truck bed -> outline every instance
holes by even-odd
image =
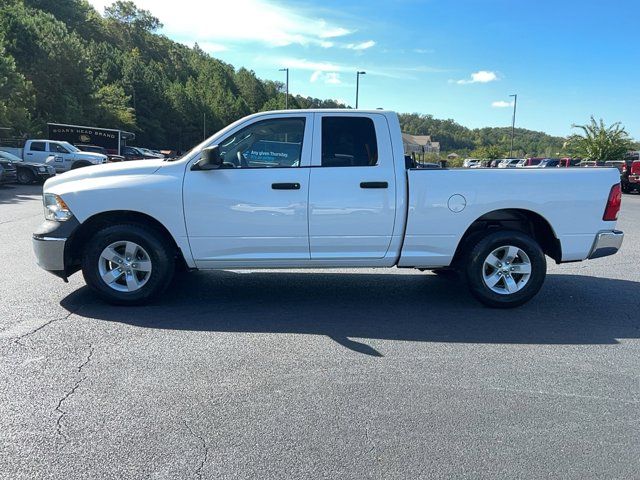
[[[407,170],[408,188],[408,214],[405,238],[398,266],[436,267],[447,266],[451,263],[457,245],[469,226],[478,219],[492,212],[505,209],[533,212],[547,221],[561,245],[561,262],[585,260],[599,231],[613,228],[614,223],[601,220],[611,187],[619,182],[619,172],[614,168],[559,169],[411,169]]]

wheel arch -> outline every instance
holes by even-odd
[[[71,170],[78,168],[80,168],[93,165],[90,161],[86,160],[77,160],[73,162],[70,167]]]
[[[178,266],[182,268],[187,268],[183,254],[175,239],[166,226],[155,218],[147,214],[141,212],[128,210],[111,210],[96,214],[86,219],[73,233],[65,249],[65,263],[70,274],[78,270],[80,266],[82,257],[86,243],[95,232],[107,226],[118,224],[131,224],[142,225],[151,228],[161,235],[175,249]]]
[[[560,264],[562,257],[562,251],[561,244],[551,224],[540,214],[531,210],[515,208],[513,209],[500,209],[487,212],[472,222],[463,235],[457,247],[452,261],[453,265],[459,264],[468,250],[469,245],[483,236],[492,231],[503,229],[520,231],[533,237],[538,243],[545,254]]]

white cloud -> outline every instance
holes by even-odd
[[[354,32],[350,28],[320,19],[315,14],[290,7],[281,6],[272,0],[243,0],[204,2],[200,0],[181,0],[177,8],[174,0],[135,0],[136,6],[148,10],[164,24],[162,32],[171,38],[190,44],[197,42],[201,45],[208,43],[214,44],[240,42],[258,42],[273,47],[295,44],[302,45],[318,45],[326,49],[335,45],[328,40],[348,35]],[[113,0],[88,0],[102,14],[106,5],[111,4]]]
[[[340,78],[340,74],[336,72],[325,72],[320,70],[316,70],[311,74],[310,78],[310,82],[314,83],[320,80],[327,84],[334,85],[338,85],[342,83]]]
[[[359,50],[359,51],[368,49],[372,47],[376,44],[376,42],[372,40],[371,40],[363,42],[354,44],[355,43],[352,43],[345,45],[345,48],[355,50]]]
[[[199,47],[203,50],[208,53],[214,53],[226,51],[229,49],[224,45],[220,44],[211,42],[201,42],[203,43],[198,43]]]
[[[345,67],[335,64],[327,62],[320,62],[308,61],[304,59],[288,58],[282,58],[277,63],[284,67],[293,69],[308,70],[324,72],[335,71],[333,72],[342,71]]]
[[[340,74],[339,74],[335,72],[330,72],[326,74],[325,79],[325,83],[330,84],[336,85],[342,83],[340,79]]]
[[[498,80],[498,77],[496,73],[492,71],[480,70],[480,71],[472,73],[470,79],[465,79],[457,80],[455,83],[462,85],[462,84],[487,83]]]
[[[508,108],[513,106],[513,102],[509,102],[501,100],[500,101],[496,101],[492,102],[491,106],[494,108]]]

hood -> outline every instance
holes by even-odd
[[[156,160],[144,160],[123,162],[111,163],[83,167],[59,174],[45,182],[44,190],[57,186],[64,183],[87,179],[95,179],[109,177],[140,175],[148,175],[153,173],[159,169],[165,162],[160,159]]]
[[[108,156],[99,153],[93,152],[78,151],[73,153],[76,157],[80,158],[103,159],[107,157]]]

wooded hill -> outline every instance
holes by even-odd
[[[191,48],[155,33],[162,25],[150,13],[136,8],[132,2],[115,2],[102,16],[84,0],[3,0],[0,9],[0,127],[10,127],[14,136],[39,136],[46,132],[46,122],[55,122],[125,129],[137,133],[136,143],[147,147],[185,150],[202,141],[205,115],[208,135],[245,115],[258,111],[284,108],[283,83],[257,78],[253,71],[233,66],[212,57],[196,46]],[[506,128],[468,129],[451,120],[438,120],[429,115],[403,114],[400,120],[404,131],[414,134],[427,134],[440,143],[443,151],[469,151],[481,146],[497,144],[508,149],[510,130]],[[564,139],[518,128],[516,146],[528,154],[551,154],[561,148]],[[340,108],[347,107],[331,100],[297,96],[290,97],[289,108]]]

